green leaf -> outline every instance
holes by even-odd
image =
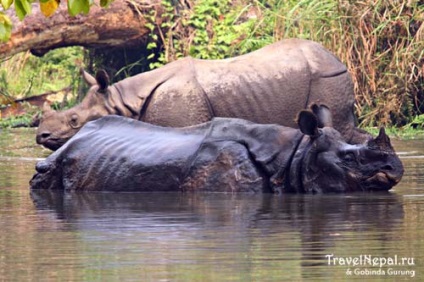
[[[0,40],[1,42],[5,42],[8,41],[11,35],[12,27],[12,23],[9,17],[3,13],[0,13]]]
[[[6,10],[10,7],[13,2],[13,0],[1,0],[1,5],[3,6],[4,10]]]
[[[172,26],[173,25],[169,22],[163,22],[161,25],[162,28],[168,28]]]
[[[86,15],[89,11],[90,7],[90,1],[88,0],[68,0],[68,11],[71,16],[75,16],[80,13],[85,13]]]
[[[157,48],[157,44],[154,42],[150,42],[148,43],[146,48],[149,50],[152,49]]]
[[[12,22],[8,16],[2,12],[0,12],[0,23],[7,25],[12,26]]]
[[[30,14],[31,10],[31,3],[27,0],[15,0],[15,7],[16,13],[19,19],[22,20],[26,15]]]
[[[6,27],[2,24],[0,24],[0,42],[7,42],[7,41],[10,36],[11,35],[7,33],[7,31]]]
[[[148,21],[145,25],[146,28],[152,31],[152,29],[153,31],[155,26],[151,23],[148,23]]]
[[[106,7],[110,5],[113,0],[100,0],[100,3],[101,7]]]

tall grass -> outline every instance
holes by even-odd
[[[278,10],[269,9],[264,17],[274,16],[274,39],[289,37],[301,37],[311,39],[319,42],[332,51],[347,65],[354,81],[357,104],[357,112],[363,125],[388,124],[401,125],[406,123],[414,115],[422,113],[424,109],[423,101],[424,75],[424,5],[418,1],[400,1],[396,0],[362,1],[303,0],[305,1],[277,1]]]
[[[424,83],[424,5],[419,6],[417,1],[407,1],[384,0],[385,1],[363,2],[358,1],[353,4],[346,2],[339,6],[339,11],[345,17],[340,17],[341,26],[348,27],[346,34],[339,33],[339,39],[343,42],[342,47],[347,51],[336,52],[347,64],[355,82],[355,91],[358,104],[357,111],[364,125],[373,125],[377,123],[401,125],[410,120],[412,116],[423,112]],[[327,45],[331,49],[336,50],[336,45]]]

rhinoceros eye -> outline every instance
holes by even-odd
[[[74,114],[73,114],[70,119],[69,123],[72,128],[78,128],[79,126],[78,119],[78,115]]]
[[[348,163],[351,163],[356,161],[355,155],[353,153],[349,152],[349,153],[344,154],[343,158],[342,156],[343,160],[344,161]]]

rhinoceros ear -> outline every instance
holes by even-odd
[[[309,111],[302,110],[298,115],[297,120],[297,121],[299,128],[301,132],[312,137],[313,138],[317,137],[319,135],[318,126],[318,120],[316,115]]]
[[[103,93],[105,93],[109,85],[109,77],[105,70],[98,70],[96,74],[96,79],[98,86],[99,84],[99,88],[98,92]]]
[[[82,68],[80,68],[80,73],[82,76],[85,82],[90,86],[98,85],[97,84],[96,79]]]
[[[318,126],[319,128],[328,127],[333,127],[332,118],[331,112],[329,108],[325,105],[312,104],[310,108],[311,108],[312,111],[316,116],[318,120]]]

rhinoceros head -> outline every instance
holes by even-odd
[[[52,110],[48,104],[44,105],[42,114],[36,136],[36,142],[52,150],[56,150],[64,144],[68,140],[77,133],[82,126],[89,121],[96,119],[109,114],[110,110],[108,108],[106,96],[109,95],[109,79],[106,72],[102,71],[98,71],[95,78],[82,70],[82,74],[85,80],[91,87],[87,94],[81,103],[65,111],[58,111]]]
[[[399,182],[404,172],[402,163],[396,154],[383,127],[378,136],[363,144],[352,145],[345,142],[338,131],[332,128],[331,115],[327,107],[312,105],[312,112],[302,111],[298,117],[298,124],[305,137],[294,156],[290,176],[290,186],[298,192],[314,193],[327,192],[374,191],[387,191]]]

